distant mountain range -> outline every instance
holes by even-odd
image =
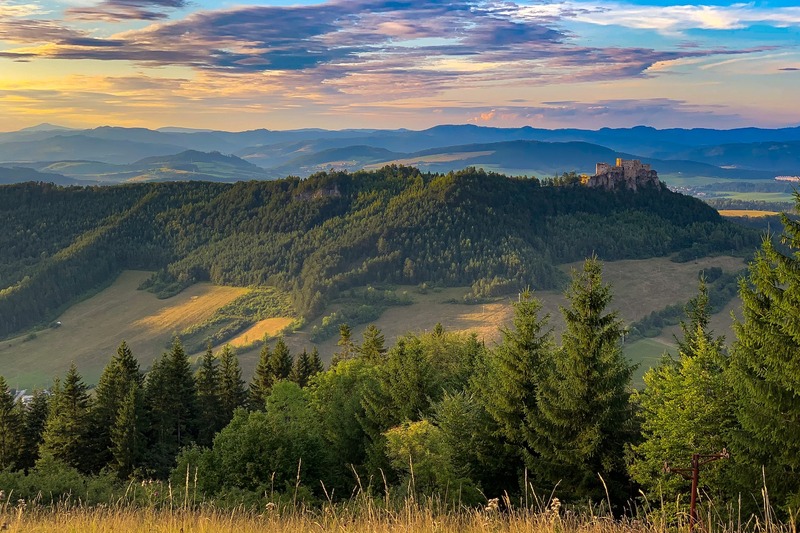
[[[321,170],[375,168],[388,164],[415,165],[425,170],[441,172],[474,166],[505,173],[544,176],[570,171],[592,173],[597,161],[613,161],[615,157],[637,158],[652,164],[662,175],[698,176],[737,179],[770,179],[777,175],[800,175],[800,128],[769,129],[745,128],[732,130],[635,128],[590,130],[571,129],[549,130],[530,128],[494,128],[471,125],[444,125],[421,131],[399,130],[347,130],[335,131],[311,129],[283,131],[258,130],[233,132],[171,128],[158,129],[103,127],[87,130],[72,130],[47,123],[15,132],[0,133],[0,167],[25,167],[45,174],[40,175],[4,169],[0,181],[48,180],[68,184],[179,180],[229,181],[276,178],[291,175],[304,177]]]

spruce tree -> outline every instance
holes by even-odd
[[[741,490],[759,495],[762,482],[762,465],[770,495],[774,502],[796,509],[800,501],[800,478],[796,475],[800,467],[800,349],[800,223],[782,214],[784,229],[781,239],[791,253],[787,255],[781,253],[769,238],[764,239],[760,250],[750,265],[747,278],[740,281],[740,294],[743,304],[743,320],[734,324],[737,339],[732,348],[730,378],[736,397],[736,418],[742,429],[734,435],[731,454],[741,478]],[[796,207],[800,208],[800,194],[795,192]]]
[[[340,361],[352,359],[357,352],[357,348],[352,339],[352,331],[348,324],[340,324],[339,330],[340,334],[340,337],[337,343],[339,350],[333,354],[331,362],[332,367]]]
[[[251,411],[264,410],[266,399],[269,395],[274,380],[270,370],[270,355],[269,346],[266,339],[265,339],[253,377],[248,389],[248,406]]]
[[[105,368],[99,380],[95,390],[94,401],[90,414],[90,423],[93,428],[90,437],[90,442],[91,470],[98,471],[113,460],[111,452],[111,432],[121,406],[133,384],[141,388],[144,379],[138,363],[125,341],[122,341],[115,355]]]
[[[374,324],[370,324],[363,333],[363,341],[361,346],[356,349],[357,353],[362,357],[373,360],[380,360],[386,355],[385,338],[381,331]]]
[[[241,378],[241,371],[238,358],[230,345],[226,344],[223,348],[220,358],[220,382],[219,391],[222,410],[222,414],[223,426],[228,424],[233,417],[234,410],[244,405],[246,398],[246,393],[244,387],[244,382]]]
[[[189,361],[178,338],[176,338],[170,351],[156,361],[147,377],[145,391],[146,406],[151,424],[149,437],[151,450],[148,458],[151,467],[157,475],[166,475],[173,466],[176,454],[181,447],[189,444],[196,438],[197,410],[196,385],[192,376]]]
[[[33,468],[39,457],[39,448],[42,442],[44,430],[48,414],[48,394],[40,390],[34,391],[31,401],[22,411],[24,414],[24,421],[22,439],[22,448],[18,464],[19,467],[26,469]]]
[[[111,452],[114,459],[113,468],[121,478],[125,479],[131,477],[136,469],[142,464],[147,444],[146,437],[144,433],[145,425],[145,417],[143,393],[138,384],[133,382],[119,409],[113,426],[111,430]]]
[[[198,419],[198,444],[205,446],[210,446],[215,434],[224,427],[223,421],[223,411],[219,388],[220,383],[218,363],[210,344],[201,360],[201,365],[196,374]]]
[[[86,387],[73,362],[62,382],[56,378],[52,391],[40,452],[42,458],[59,460],[82,471],[87,471],[87,457],[86,450],[89,433],[89,398]]]
[[[320,357],[319,352],[316,346],[312,350],[310,357],[310,369],[311,367],[310,378],[317,374],[325,370],[324,365]]]
[[[573,273],[573,280],[566,294],[569,306],[561,309],[566,323],[561,350],[546,368],[537,394],[539,411],[529,439],[538,455],[535,468],[540,482],[547,486],[558,485],[568,499],[603,501],[607,494],[599,477],[603,477],[611,497],[616,502],[625,501],[627,480],[624,457],[625,448],[635,434],[634,415],[630,401],[630,384],[633,367],[623,358],[621,347],[622,323],[616,312],[605,312],[612,298],[610,287],[602,282],[600,262],[595,257],[585,260],[582,271]]]
[[[538,416],[537,394],[543,366],[552,358],[553,347],[552,330],[546,326],[550,315],[540,316],[542,303],[527,290],[520,294],[519,301],[514,303],[513,329],[502,328],[502,343],[486,356],[486,379],[479,375],[475,377],[474,387],[481,392],[482,403],[497,425],[497,431],[505,442],[517,448],[521,457],[530,463],[534,453],[530,444],[529,429]]]
[[[674,465],[688,465],[691,455],[717,453],[727,446],[735,426],[732,391],[726,379],[725,372],[728,364],[723,345],[724,339],[714,337],[708,326],[710,314],[706,281],[701,278],[698,296],[692,299],[687,307],[687,320],[681,324],[684,334],[678,341],[678,359],[666,355],[657,367],[650,369],[644,377],[646,387],[637,397],[641,409],[643,441],[633,447],[634,461],[630,467],[631,476],[651,495],[674,501],[679,492],[689,493],[689,485],[679,476],[663,473],[664,462]],[[722,476],[728,464],[717,462],[704,467],[703,480],[705,491],[713,496],[723,496],[727,483]]]
[[[292,369],[293,362],[291,354],[287,345],[281,336],[276,343],[269,360],[269,369],[274,381],[283,380],[288,379]]]
[[[3,376],[0,376],[0,471],[17,465],[20,453],[21,438],[23,433],[23,423],[22,414],[19,408],[15,403],[12,395]]]
[[[295,358],[291,373],[290,372],[289,380],[297,384],[303,388],[307,386],[309,378],[311,377],[312,367],[311,358],[305,348],[302,353]]]

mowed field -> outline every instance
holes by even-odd
[[[102,370],[122,340],[126,340],[144,369],[166,349],[175,333],[207,319],[218,309],[245,293],[248,289],[197,284],[170,299],[159,300],[149,292],[136,290],[149,272],[124,272],[111,287],[72,307],[60,317],[63,327],[37,332],[35,338],[26,341],[26,335],[0,342],[0,375],[4,375],[12,387],[27,388],[49,386],[54,376],[64,374],[71,361],[75,362],[88,383],[96,383]],[[604,279],[612,285],[614,297],[611,308],[618,310],[627,324],[671,304],[684,303],[696,294],[698,271],[717,266],[726,271],[738,271],[745,266],[743,259],[723,256],[702,259],[686,263],[674,263],[665,258],[608,262],[604,264]],[[459,301],[469,289],[465,287],[433,290],[421,295],[414,287],[398,287],[409,292],[414,301],[412,305],[389,308],[375,323],[382,331],[389,346],[404,334],[430,331],[438,321],[449,331],[473,332],[490,347],[501,339],[500,328],[512,324],[514,296],[478,305],[444,303],[449,300]],[[257,363],[260,346],[251,344],[266,334],[273,335],[289,324],[290,318],[272,318],[257,323],[231,340],[233,346],[251,346],[238,352],[245,380],[249,380]],[[665,329],[661,337],[625,344],[626,353],[632,360],[642,363],[636,375],[637,384],[646,369],[672,346],[675,328]],[[549,313],[557,339],[563,329],[563,321],[558,307],[566,303],[560,291],[540,291],[534,293],[543,303],[543,313]],[[285,340],[294,354],[313,347],[308,334],[316,321],[312,321],[302,330],[288,336]],[[737,300],[713,317],[712,325],[718,333],[730,336],[731,313],[740,305]],[[327,363],[337,348],[337,336],[316,345]],[[366,325],[353,327],[354,339],[359,342]],[[562,266],[566,273],[582,264],[576,263]]]
[[[756,210],[739,210],[731,209],[729,210],[718,210],[719,214],[725,217],[741,217],[758,218],[776,215],[780,213],[774,211]]]
[[[218,309],[247,292],[245,288],[223,287],[203,283],[192,286],[176,296],[165,300],[159,300],[150,292],[137,290],[138,286],[149,276],[150,272],[126,271],[109,287],[91,298],[74,305],[57,319],[62,322],[62,327],[35,332],[35,339],[26,335],[0,342],[0,374],[5,376],[11,387],[31,388],[49,386],[54,376],[63,375],[73,360],[87,383],[96,383],[105,365],[115,352],[122,339],[127,342],[143,368],[147,368],[157,356],[164,352],[174,334],[193,324],[204,321]]]

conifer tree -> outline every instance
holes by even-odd
[[[519,301],[514,303],[513,329],[501,328],[503,342],[487,356],[487,378],[477,377],[474,386],[479,391],[485,408],[497,425],[498,431],[504,441],[518,448],[522,457],[529,463],[533,456],[529,435],[529,429],[538,415],[537,394],[543,366],[552,358],[553,347],[552,332],[547,326],[549,315],[540,316],[542,304],[527,290],[520,294]]]
[[[178,338],[173,343],[171,350],[156,361],[147,377],[145,391],[146,405],[151,423],[149,436],[152,451],[149,455],[151,468],[159,475],[165,475],[173,465],[176,454],[181,447],[189,444],[196,438],[197,410],[196,385],[192,376],[189,361]]]
[[[309,378],[311,377],[312,367],[311,358],[305,348],[302,353],[295,358],[291,373],[290,372],[289,380],[297,384],[303,388],[307,386]]]
[[[332,366],[343,360],[350,360],[357,352],[357,348],[352,339],[352,331],[348,324],[340,324],[339,330],[340,334],[340,337],[337,343],[339,350],[333,354],[331,362]]]
[[[125,479],[132,476],[136,468],[142,464],[146,448],[146,437],[144,433],[145,417],[143,392],[137,383],[133,382],[118,411],[117,416],[111,431],[111,450],[114,460],[113,467],[121,478]]]
[[[562,309],[566,324],[560,352],[546,368],[538,393],[539,415],[536,419],[530,439],[538,455],[535,467],[539,480],[547,486],[559,485],[568,497],[585,500],[602,501],[607,495],[599,476],[603,477],[611,497],[616,502],[625,501],[627,479],[624,458],[625,447],[635,435],[634,415],[630,402],[630,382],[633,369],[623,357],[621,347],[622,323],[616,312],[605,312],[612,298],[610,287],[601,281],[601,263],[593,256],[585,261],[582,271],[573,273],[573,280],[566,294],[570,306]]]
[[[0,375],[0,471],[15,466],[19,458],[21,439],[23,431],[23,422],[20,410],[15,403],[4,377]]]
[[[62,382],[56,378],[52,391],[40,452],[42,458],[59,460],[82,471],[86,471],[87,467],[86,445],[89,429],[89,398],[86,387],[73,362]]]
[[[196,374],[198,417],[198,444],[205,446],[210,446],[214,436],[223,426],[223,411],[219,388],[220,383],[218,363],[210,343],[201,361],[201,365]]]
[[[248,406],[251,411],[264,410],[266,399],[269,395],[273,381],[272,375],[270,371],[270,355],[269,346],[266,339],[265,339],[253,377],[248,389]]]
[[[91,461],[90,469],[97,472],[113,460],[111,452],[111,432],[113,428],[120,408],[132,386],[142,387],[144,378],[138,363],[125,341],[122,341],[115,355],[104,369],[95,391],[94,400],[90,414],[90,424],[92,428],[89,442]]]
[[[273,378],[273,382],[288,379],[292,369],[293,362],[291,354],[287,345],[281,336],[276,343],[269,360],[269,369]]]
[[[786,505],[795,510],[800,502],[800,479],[796,474],[800,466],[800,351],[800,223],[782,214],[784,229],[781,239],[790,251],[790,255],[782,254],[768,237],[764,239],[760,250],[751,264],[747,278],[740,281],[740,294],[743,304],[743,321],[733,324],[737,339],[732,349],[730,374],[736,397],[736,417],[742,431],[735,433],[731,454],[741,478],[741,490],[758,495],[763,482],[762,471],[763,465],[771,498],[780,505]],[[796,207],[800,207],[800,193],[795,192]]]
[[[363,341],[361,346],[356,349],[357,353],[362,357],[373,360],[379,360],[384,357],[386,353],[385,342],[385,338],[381,331],[374,324],[370,324],[363,333]]]
[[[657,367],[650,369],[644,377],[646,387],[638,396],[638,403],[641,407],[643,441],[633,447],[635,457],[630,469],[632,478],[651,494],[673,501],[679,492],[688,492],[689,486],[681,477],[663,473],[664,461],[677,465],[686,464],[694,453],[709,454],[718,452],[727,446],[735,425],[732,392],[725,375],[728,361],[723,348],[724,339],[714,337],[708,326],[710,315],[706,282],[701,279],[698,295],[690,301],[686,309],[688,320],[681,323],[684,334],[678,341],[678,359],[666,355]],[[726,481],[721,477],[728,465],[722,461],[704,467],[703,480],[706,492],[719,496],[726,487]]]
[[[39,457],[39,450],[43,437],[44,430],[48,414],[48,396],[44,391],[38,390],[34,392],[31,400],[23,411],[24,415],[24,420],[22,440],[23,445],[18,463],[19,467],[26,469],[32,468]]]
[[[325,370],[324,365],[320,357],[319,352],[316,345],[312,350],[310,357],[310,369],[311,367],[310,378],[317,374]]]
[[[238,358],[230,345],[226,344],[223,348],[220,358],[220,383],[219,390],[222,412],[223,426],[228,424],[233,417],[234,410],[243,406],[246,398],[246,393],[244,387],[244,382],[241,378],[241,371]]]

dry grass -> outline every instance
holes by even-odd
[[[719,210],[719,215],[726,217],[742,217],[757,218],[778,215],[779,213],[774,211],[758,210]]]
[[[264,338],[265,335],[274,336],[292,323],[294,319],[289,317],[275,317],[263,320],[255,324],[226,343],[234,347],[248,346]]]
[[[364,533],[369,532],[411,532],[474,533],[497,532],[562,533],[569,531],[588,533],[630,533],[656,530],[651,524],[637,521],[615,521],[603,516],[587,517],[564,516],[556,511],[537,512],[526,510],[498,511],[491,504],[485,509],[460,509],[449,512],[440,512],[412,503],[397,511],[386,511],[374,506],[359,510],[339,505],[326,505],[320,510],[288,508],[282,512],[270,504],[261,512],[241,510],[226,511],[208,507],[195,510],[118,507],[73,507],[39,508],[31,510],[10,508],[0,515],[0,525],[8,532],[82,532],[153,532],[166,533],[235,531],[239,533],[252,533],[268,531],[293,532],[323,531]]]
[[[37,332],[35,338],[28,340],[23,336],[0,342],[0,374],[4,375],[12,387],[28,388],[49,386],[56,375],[63,375],[73,360],[87,383],[96,383],[101,373],[122,340],[126,340],[143,367],[147,368],[165,349],[175,333],[210,316],[219,308],[247,291],[247,289],[215,286],[207,283],[193,285],[171,299],[159,300],[152,293],[136,289],[151,273],[141,271],[125,271],[112,285],[91,298],[72,306],[58,318],[62,323],[61,327]]]

